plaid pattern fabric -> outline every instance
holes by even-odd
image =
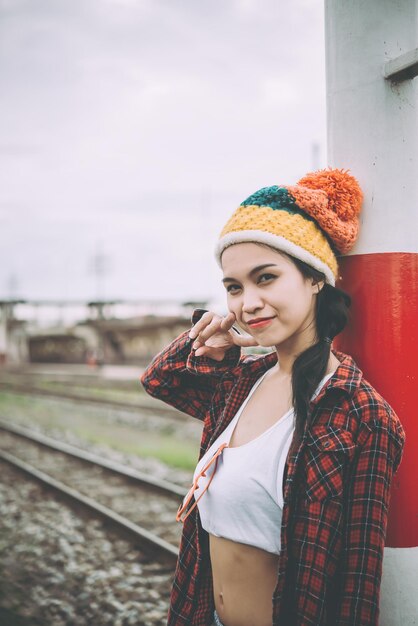
[[[272,626],[378,626],[379,596],[390,493],[391,480],[401,461],[405,440],[405,432],[395,411],[364,378],[360,369],[349,355],[332,349],[341,364],[310,405],[313,420],[297,449],[290,448],[286,464],[283,516],[280,531],[282,548],[279,560],[277,584],[272,597]],[[199,459],[230,422],[256,380],[277,362],[276,352],[265,355],[242,355],[239,346],[230,347],[222,363],[204,356],[195,357],[187,331],[180,335],[154,358],[141,377],[141,383],[149,394],[204,422]],[[184,523],[168,616],[168,626],[209,626],[213,621],[214,606],[208,535],[202,528],[197,506]],[[192,316],[193,325],[200,318],[202,311],[197,309]]]

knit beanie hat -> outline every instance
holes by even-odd
[[[363,194],[357,180],[346,170],[330,168],[309,173],[292,186],[273,186],[260,189],[247,198],[234,212],[222,230],[215,251],[216,260],[221,268],[221,255],[228,246],[243,242],[261,242],[299,259],[325,274],[326,282],[334,287],[338,272],[337,256],[345,254],[353,247],[359,231],[359,215],[363,198]]]

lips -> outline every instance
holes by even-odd
[[[272,317],[270,318],[259,318],[256,320],[247,323],[252,328],[257,328],[265,326],[269,324],[274,318]]]

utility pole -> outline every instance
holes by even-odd
[[[101,244],[97,244],[96,252],[92,260],[92,268],[95,275],[96,281],[96,297],[98,301],[105,300],[105,278],[109,271],[109,258],[103,251]]]
[[[320,169],[320,146],[318,142],[312,142],[311,147],[311,167],[312,171],[316,171],[316,170]]]
[[[392,483],[380,599],[380,626],[401,626],[418,623],[418,490],[416,484],[418,465],[417,375],[418,363],[418,100],[418,0],[325,0],[328,162],[331,167],[349,168],[361,185],[365,197],[360,222],[360,235],[352,251],[339,260],[341,280],[336,283],[353,297],[351,325],[336,343],[339,349],[352,354],[368,380],[394,408],[406,431],[406,441],[402,463]]]

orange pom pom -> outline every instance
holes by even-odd
[[[328,200],[328,208],[332,210],[342,221],[347,222],[351,221],[359,215],[363,198],[363,194],[356,178],[350,174],[348,170],[328,168],[309,173],[299,180],[297,184],[311,189],[322,190],[327,194]]]

